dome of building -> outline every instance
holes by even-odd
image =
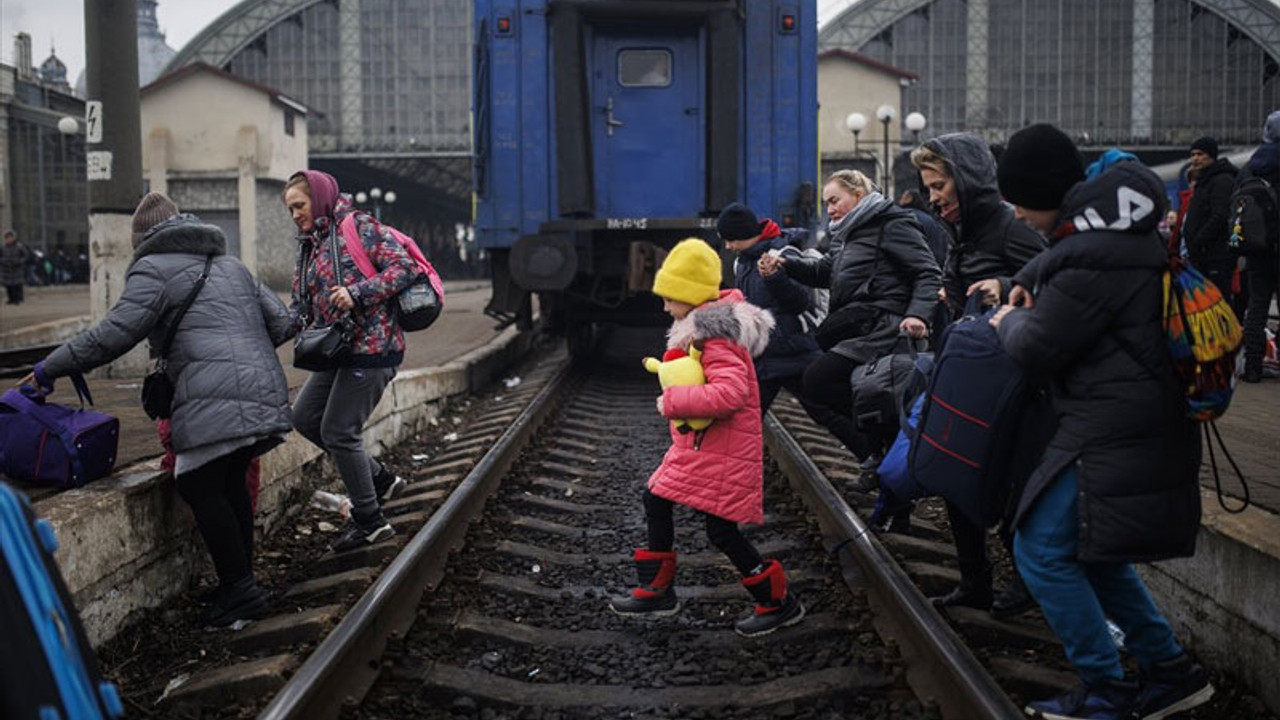
[[[159,77],[170,60],[176,55],[176,51],[166,44],[164,33],[160,31],[156,16],[157,0],[137,0],[137,31],[139,80],[140,86],[146,86]]]
[[[51,50],[51,55],[40,65],[39,72],[39,77],[42,82],[49,85],[64,87],[69,90],[69,86],[67,82],[67,69],[65,64],[56,56],[56,52]]]

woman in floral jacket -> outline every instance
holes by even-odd
[[[394,531],[381,512],[381,503],[393,498],[406,483],[367,454],[362,441],[363,426],[403,359],[405,343],[394,312],[393,299],[416,279],[420,270],[402,245],[374,219],[354,209],[349,195],[341,194],[335,177],[317,170],[295,173],[286,184],[283,200],[299,230],[298,268],[294,280],[290,318],[297,330],[312,324],[323,326],[344,320],[352,327],[352,356],[344,366],[312,374],[292,406],[294,427],[306,438],[330,454],[352,502],[351,523],[331,546],[337,553],[392,538]],[[368,278],[363,277],[346,251],[341,225],[353,216],[355,231],[377,273]],[[337,263],[329,249],[338,247]]]

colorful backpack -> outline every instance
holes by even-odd
[[[383,229],[388,231],[404,248],[417,265],[421,275],[413,284],[401,291],[397,298],[396,313],[398,323],[403,330],[411,332],[427,328],[437,319],[443,310],[444,292],[441,278],[412,238],[389,225],[379,225]],[[340,227],[347,251],[362,274],[368,279],[378,272],[365,251],[356,226],[355,213],[349,213],[343,220]]]
[[[1187,415],[1196,421],[1207,422],[1221,416],[1228,408],[1234,389],[1236,356],[1242,344],[1243,332],[1236,315],[1218,288],[1193,266],[1179,257],[1171,257],[1163,278],[1163,324],[1174,366],[1183,385]]]

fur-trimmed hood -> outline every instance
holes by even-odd
[[[716,338],[726,339],[746,347],[752,357],[760,356],[768,344],[770,333],[776,322],[771,313],[747,302],[740,290],[721,290],[718,299],[696,307],[683,319],[674,322],[668,332],[668,348],[679,348],[686,349],[693,343]]]
[[[180,214],[150,229],[135,251],[132,263],[147,255],[173,253],[220,256],[226,254],[226,240],[222,230],[216,226],[201,222],[199,218],[190,214]]]

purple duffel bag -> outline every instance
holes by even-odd
[[[0,397],[0,472],[13,479],[61,489],[78,487],[109,474],[114,466],[118,448],[119,421],[113,416],[84,407],[84,403],[94,404],[83,376],[75,375],[70,378],[82,405],[76,408],[49,402],[29,386],[7,391]]]

